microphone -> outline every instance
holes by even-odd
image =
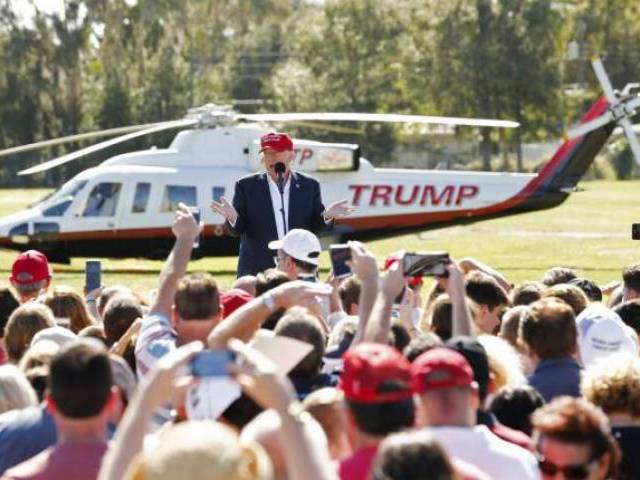
[[[281,162],[274,164],[274,170],[277,176],[277,180],[276,181],[278,188],[279,192],[282,194],[284,190],[284,174],[286,170],[285,164]]]

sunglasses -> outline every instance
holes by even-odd
[[[566,480],[583,480],[587,478],[597,463],[597,459],[583,464],[571,465],[560,467],[546,459],[540,458],[538,461],[539,468],[542,474],[546,476],[555,476],[560,471]]]

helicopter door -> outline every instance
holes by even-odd
[[[119,202],[122,195],[123,186],[121,182],[100,182],[93,185],[90,190],[83,209],[78,215],[81,219],[81,229],[83,230],[114,234],[117,227],[117,221]]]

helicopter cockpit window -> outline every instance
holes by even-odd
[[[65,201],[72,201],[78,192],[82,190],[87,183],[87,180],[82,180],[72,179],[66,183],[59,189],[47,195],[36,203],[36,205],[40,205],[47,201],[47,203],[56,202],[54,201],[62,199]]]
[[[148,202],[151,188],[151,183],[137,183],[134,196],[132,207],[132,213],[142,213],[146,212]]]
[[[89,195],[83,214],[86,217],[110,217],[115,215],[117,205],[121,188],[121,183],[104,183],[100,183],[94,186]]]
[[[69,198],[59,203],[46,209],[42,212],[43,216],[48,217],[59,217],[63,216],[72,202],[72,198]]]
[[[173,212],[177,210],[179,203],[183,203],[188,206],[193,206],[197,205],[196,199],[197,197],[196,186],[178,186],[168,185],[165,187],[160,210],[163,212]]]

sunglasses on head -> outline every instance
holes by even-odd
[[[597,463],[597,459],[586,463],[575,465],[571,465],[560,467],[550,461],[543,458],[539,458],[537,463],[542,474],[546,476],[555,476],[559,472],[561,472],[564,478],[568,480],[583,480],[587,478]]]

